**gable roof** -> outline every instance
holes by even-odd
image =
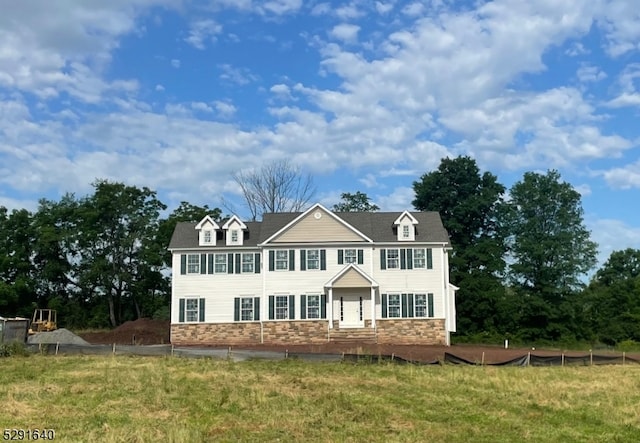
[[[355,264],[351,263],[345,267],[327,282],[324,286],[327,288],[331,288],[342,279],[350,275],[359,277],[368,283],[368,285],[376,288],[380,285],[372,278]]]
[[[372,242],[371,239],[320,204],[318,203],[303,212],[298,214],[298,215],[267,238],[263,240],[264,244],[269,243],[277,239],[278,237],[286,235],[287,232],[295,228],[298,223],[304,223],[310,220],[310,217],[320,220],[325,213],[330,219],[330,220],[338,224],[341,231],[346,232],[355,239],[361,241]],[[269,214],[266,215],[263,219],[263,224],[268,224]],[[335,224],[330,226],[336,226]]]
[[[202,229],[202,228],[208,221],[214,228],[215,229],[219,229],[219,227],[217,223],[212,219],[210,215],[206,215],[200,222],[195,225],[195,229],[198,230]]]
[[[398,243],[394,223],[403,212],[343,212],[332,214],[368,238],[377,243]],[[244,232],[244,241],[242,246],[235,246],[219,245],[214,248],[240,248],[255,247],[263,243],[303,214],[299,212],[290,213],[271,213],[265,214],[262,222],[245,222],[247,228]],[[415,239],[415,243],[437,243],[449,245],[449,237],[437,212],[412,212],[411,214],[417,221]],[[176,226],[168,249],[199,249],[198,232],[195,228],[197,223],[179,222]]]
[[[234,215],[226,221],[222,226],[223,231],[224,230],[229,229],[229,228],[233,221],[237,222],[241,229],[246,230],[247,228],[246,224],[239,219],[240,218],[235,215]]]

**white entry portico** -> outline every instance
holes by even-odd
[[[324,285],[328,293],[328,327],[333,329],[336,320],[339,328],[361,328],[365,326],[365,320],[370,320],[370,327],[375,329],[375,308],[376,292],[379,287],[378,283],[374,280],[355,264],[350,264],[346,266]]]

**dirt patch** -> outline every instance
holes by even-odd
[[[144,318],[133,321],[126,322],[114,329],[109,331],[92,332],[80,333],[81,337],[92,344],[148,345],[157,344],[170,344],[170,322],[167,320],[155,320]]]

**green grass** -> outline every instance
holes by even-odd
[[[0,428],[55,428],[57,442],[120,442],[297,441],[371,441],[508,442],[519,441],[542,442],[634,442],[640,434],[640,365],[579,367],[491,367],[364,365],[329,363],[309,363],[293,360],[275,362],[253,361],[238,363],[206,359],[131,357],[59,357],[33,356],[0,359]]]

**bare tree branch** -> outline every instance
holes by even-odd
[[[311,174],[303,174],[298,166],[292,164],[287,160],[279,160],[263,165],[259,170],[245,171],[238,171],[231,176],[240,187],[253,221],[267,213],[301,211],[309,202],[314,195],[316,190]]]

